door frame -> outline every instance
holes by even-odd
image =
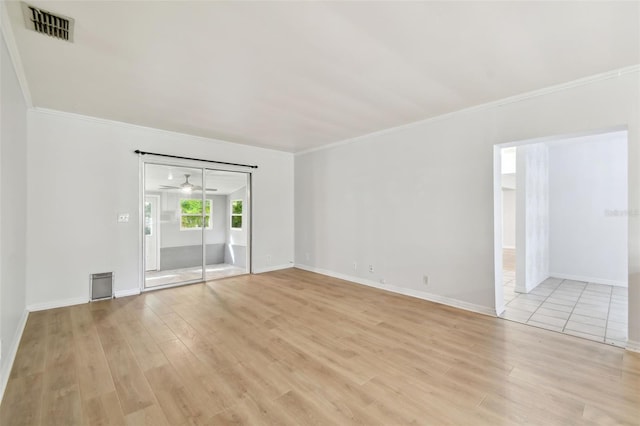
[[[503,276],[503,251],[502,228],[503,224],[502,205],[502,163],[501,152],[503,148],[518,147],[557,140],[598,135],[628,130],[627,126],[619,125],[589,131],[551,135],[527,139],[493,143],[493,184],[494,210],[493,214],[494,220],[494,259],[493,263],[494,271],[494,281],[493,294],[495,303],[494,308],[496,317],[500,317],[506,308],[504,301]],[[526,264],[526,259],[524,255],[522,239],[518,240],[518,231],[516,231],[516,267],[524,268]],[[627,145],[629,139],[627,134]],[[627,186],[627,194],[629,190]]]
[[[139,167],[139,177],[138,230],[139,286],[140,292],[145,292],[186,285],[202,282],[202,280],[194,280],[148,288],[145,287],[145,247],[144,224],[145,178],[145,164],[167,166],[197,168],[202,169],[203,178],[207,170],[241,173],[245,174],[247,179],[247,192],[248,212],[249,216],[247,234],[247,274],[254,274],[253,258],[253,170],[241,166],[223,165],[225,166],[218,165],[212,166],[211,162],[204,161],[180,159],[169,159],[165,157],[151,154],[147,154],[143,156],[141,154],[138,159]],[[203,266],[202,264],[203,277],[206,278],[206,241],[203,229]],[[203,191],[204,197],[206,197],[206,191]]]

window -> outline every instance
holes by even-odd
[[[202,215],[203,211],[201,199],[182,199],[180,202],[180,230],[195,230],[202,229]],[[204,217],[206,229],[212,229],[211,212],[211,200],[206,200],[205,215]]]
[[[243,200],[231,200],[231,229],[242,229]]]

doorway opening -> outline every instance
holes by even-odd
[[[195,167],[186,163],[169,163],[143,162],[144,193],[142,198],[143,224],[143,290],[200,282],[250,273],[251,269],[251,232],[250,199],[251,173],[245,172]]]
[[[628,223],[627,132],[620,130],[582,136],[549,138],[497,145],[494,152],[495,295],[497,315],[502,318],[617,346],[625,347],[628,331]]]

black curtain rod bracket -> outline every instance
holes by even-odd
[[[209,160],[195,158],[179,156],[166,154],[155,153],[151,152],[147,152],[139,150],[135,150],[134,153],[141,155],[152,155],[165,157],[178,159],[189,160],[204,162],[233,166],[246,167],[256,169],[259,167],[256,165],[250,165],[237,163]]]

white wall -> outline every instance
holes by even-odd
[[[140,260],[139,255],[139,160],[134,149],[230,162],[257,164],[253,179],[254,209],[254,271],[266,270],[269,255],[274,266],[288,266],[293,258],[293,156],[288,153],[223,142],[101,120],[42,110],[31,110],[28,117],[29,140],[28,153],[29,178],[27,188],[28,201],[34,208],[29,210],[27,237],[28,281],[27,304],[33,308],[42,308],[56,304],[86,301],[89,296],[89,273],[114,270],[116,294],[135,292],[139,287]],[[130,213],[130,223],[116,223],[117,213]]]
[[[321,150],[298,154],[295,163],[296,243],[296,263],[308,268],[378,286],[487,311],[495,310],[493,168],[493,145],[544,137],[588,132],[619,126],[629,126],[630,208],[640,208],[640,155],[638,94],[640,90],[638,70],[632,72],[544,91],[538,95],[462,112],[362,137]],[[637,287],[630,284],[630,339],[640,340],[640,219],[632,216],[629,238],[633,245],[630,250],[630,272]],[[423,274],[429,275],[429,285],[423,285]],[[367,264],[374,264],[374,273],[368,273]]]
[[[516,190],[512,189],[502,188],[502,200],[503,214],[502,218],[503,230],[503,248],[516,248]]]
[[[609,134],[578,138],[551,144],[549,148],[550,156],[550,228],[551,276],[601,283],[626,286],[628,277],[627,236],[628,231],[627,180],[627,150],[626,131]]]
[[[3,393],[10,371],[12,359],[17,348],[26,316],[26,248],[25,244],[26,228],[25,212],[28,211],[26,192],[27,171],[26,156],[27,134],[27,108],[3,37],[0,33],[0,187],[0,356],[0,399]]]
[[[549,238],[549,151],[547,145],[543,143],[535,143],[517,147],[516,157],[517,163],[516,186],[518,190],[516,194],[516,280],[515,291],[527,293],[549,277],[549,265],[550,259]]]

